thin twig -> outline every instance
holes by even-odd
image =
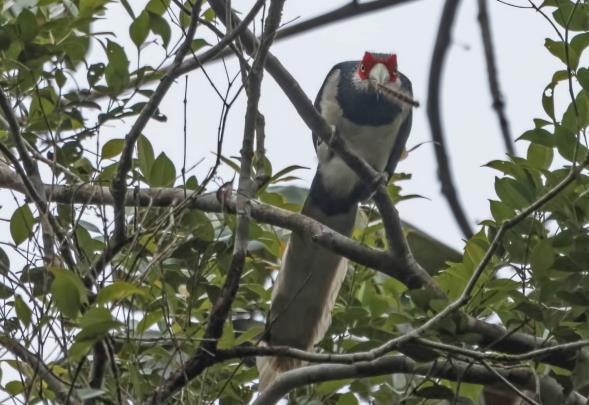
[[[62,403],[78,404],[80,402],[76,399],[68,398],[69,387],[62,382],[50,369],[42,360],[39,356],[29,351],[18,342],[4,335],[0,335],[0,344],[15,356],[27,364],[38,373],[41,378],[46,382],[48,387],[52,390]]]
[[[195,33],[202,3],[202,0],[196,0],[191,10],[192,16],[190,24],[186,32],[184,41],[178,50],[173,63],[169,71],[163,78],[135,121],[131,129],[125,138],[125,143],[116,173],[112,181],[112,192],[114,199],[114,221],[115,227],[113,235],[114,243],[117,244],[125,239],[126,230],[124,204],[127,188],[127,175],[131,168],[133,155],[136,141],[155,112],[177,75],[177,71],[183,60],[190,50],[192,45],[192,41]]]

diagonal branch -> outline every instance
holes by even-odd
[[[442,191],[464,236],[469,239],[473,234],[470,223],[460,202],[451,172],[448,154],[446,148],[440,110],[440,88],[442,71],[451,40],[450,35],[460,0],[446,0],[443,10],[430,67],[427,104],[427,113],[434,143],[434,149],[438,165],[438,177],[441,183]]]
[[[496,60],[488,10],[487,0],[478,0],[479,12],[478,17],[484,49],[487,71],[489,87],[493,101],[492,106],[496,112],[503,139],[507,153],[511,155],[515,154],[509,123],[505,111],[505,105],[499,83],[498,77]]]
[[[49,368],[42,360],[39,356],[27,350],[26,348],[16,341],[4,335],[0,335],[0,345],[4,347],[15,356],[27,364],[40,375],[42,379],[46,382],[48,387],[52,390],[62,403],[78,404],[78,401],[68,397],[69,387],[64,384]]]
[[[124,204],[127,188],[127,174],[131,170],[132,162],[132,158],[136,142],[141,133],[157,109],[176,77],[177,72],[184,58],[190,50],[192,45],[192,41],[195,33],[202,3],[202,0],[198,0],[194,2],[191,10],[192,16],[189,26],[186,32],[184,41],[178,50],[173,63],[169,71],[162,79],[147,103],[144,106],[129,132],[125,138],[125,143],[116,173],[112,181],[112,192],[114,200],[114,222],[115,226],[113,238],[116,245],[125,239],[126,231]]]

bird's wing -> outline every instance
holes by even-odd
[[[316,97],[314,102],[314,106],[319,113],[322,114],[321,102],[326,85],[330,80],[332,76],[341,70],[342,62],[341,64],[336,65],[330,70],[321,86],[321,87]],[[317,151],[318,143],[322,141],[313,131],[312,136],[314,149]]]

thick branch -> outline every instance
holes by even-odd
[[[441,183],[443,194],[446,198],[453,214],[464,236],[469,239],[473,234],[469,221],[459,200],[458,193],[454,185],[450,167],[448,154],[446,149],[440,110],[440,88],[442,71],[451,40],[451,31],[460,0],[446,0],[443,10],[431,63],[428,88],[427,113],[434,143],[434,149],[438,164],[438,177]]]
[[[404,263],[382,251],[365,247],[360,243],[335,232],[322,224],[306,216],[255,201],[251,206],[251,216],[259,222],[273,225],[308,235],[318,244],[358,263],[367,266],[390,276],[400,279],[399,273],[410,272],[411,268],[406,268]],[[511,333],[501,326],[487,323],[473,317],[469,316],[466,323],[459,322],[460,329],[457,333],[471,332],[481,336],[480,345],[491,345],[490,349],[507,353],[524,353],[540,348],[540,344],[534,336],[522,333]],[[88,185],[80,186],[53,186],[45,191],[53,201],[66,204],[78,203],[85,204],[112,205],[113,199],[108,188]],[[125,202],[128,206],[155,207],[168,207],[186,203],[183,189],[163,189],[153,188],[140,190],[127,193]],[[188,196],[187,207],[208,212],[220,212],[224,209],[231,213],[235,213],[235,199],[228,199],[222,205],[213,193],[196,196]],[[547,353],[541,361],[568,369],[574,368],[578,347],[568,347],[566,351]],[[0,185],[22,193],[24,188],[15,174],[0,166]],[[407,285],[411,288],[418,288],[418,285]]]
[[[253,405],[263,405],[274,404],[289,392],[295,388],[321,382],[351,378],[358,378],[392,374],[414,374],[451,380],[486,385],[502,383],[502,379],[482,365],[473,365],[467,362],[457,360],[441,362],[418,363],[404,356],[395,356],[382,358],[369,362],[361,362],[350,365],[336,364],[321,364],[288,371],[280,375],[273,384],[260,394]],[[528,368],[497,368],[493,368],[501,377],[522,387],[534,388],[536,379],[535,374]],[[584,404],[586,399],[573,392],[563,403],[568,404]],[[550,390],[553,395],[556,388],[543,378],[540,382],[540,391]],[[563,399],[562,392],[555,392]]]

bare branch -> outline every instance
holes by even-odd
[[[482,40],[484,48],[488,79],[489,86],[491,94],[493,100],[492,107],[496,111],[503,139],[507,153],[514,156],[515,152],[512,137],[508,120],[505,111],[505,105],[499,83],[492,35],[487,4],[487,0],[478,0],[479,11],[478,18],[481,30]]]
[[[496,384],[502,381],[495,373],[491,372],[484,366],[471,364],[463,361],[418,363],[404,356],[392,356],[382,358],[369,362],[361,362],[350,365],[336,364],[322,364],[291,370],[284,373],[254,401],[254,405],[263,405],[274,404],[290,391],[298,387],[321,382],[350,378],[358,378],[392,374],[414,374],[484,385]],[[522,387],[535,387],[535,375],[527,368],[494,368],[501,377]],[[564,404],[584,404],[587,399],[576,393],[571,393]],[[549,385],[541,380],[541,384]]]
[[[55,241],[54,231],[57,230],[60,235],[60,242],[65,242],[63,232],[59,232],[56,221],[51,221],[51,215],[48,208],[42,181],[37,163],[28,153],[21,132],[17,119],[7,97],[2,89],[0,89],[0,108],[8,123],[12,137],[24,169],[19,170],[20,164],[14,158],[8,149],[2,144],[2,152],[11,162],[15,167],[26,185],[28,182],[27,193],[31,199],[36,205],[40,213],[41,217],[43,240],[43,250],[46,263],[54,263],[55,259],[53,246]]]
[[[440,88],[442,71],[447,52],[451,41],[450,33],[452,28],[460,0],[446,0],[443,10],[431,63],[428,88],[427,113],[434,143],[434,149],[438,164],[438,177],[441,183],[442,191],[463,234],[466,238],[470,238],[473,234],[469,221],[459,200],[458,193],[454,185],[450,167],[449,158],[446,149],[442,123],[440,115]]]
[[[0,344],[15,356],[29,365],[32,369],[36,371],[60,400],[63,403],[78,404],[78,401],[70,397],[68,398],[69,387],[64,384],[58,377],[54,375],[47,365],[39,357],[39,356],[29,351],[18,342],[4,335],[0,335]]]
[[[195,33],[202,3],[202,0],[198,0],[194,2],[191,11],[192,15],[190,24],[186,32],[184,41],[178,50],[173,63],[168,73],[162,78],[153,94],[143,108],[134,123],[131,129],[125,138],[125,145],[122,152],[116,174],[112,181],[112,189],[114,201],[114,218],[115,228],[113,236],[114,242],[116,244],[125,239],[126,231],[124,204],[127,188],[127,175],[131,168],[132,162],[132,158],[136,141],[152,116],[156,111],[159,105],[176,77],[176,72],[179,68],[184,58],[190,50],[192,45],[192,41]]]

